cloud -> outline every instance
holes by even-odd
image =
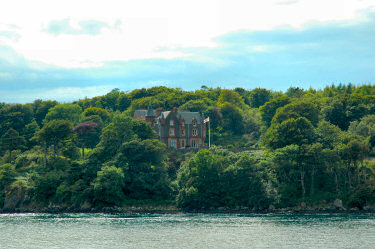
[[[285,90],[291,86],[322,88],[328,84],[335,83],[351,83],[356,84],[375,83],[375,36],[370,34],[375,34],[375,13],[369,12],[365,21],[357,22],[349,22],[311,23],[301,29],[285,28],[263,31],[249,31],[233,32],[217,37],[214,41],[216,46],[211,48],[197,47],[184,47],[168,48],[172,52],[178,52],[189,56],[167,59],[157,58],[147,59],[107,61],[102,63],[101,67],[68,69],[48,65],[27,60],[8,47],[0,47],[0,101],[13,102],[26,102],[38,98],[49,98],[64,101],[74,100],[86,96],[101,95],[116,87],[122,90],[131,90],[136,88],[163,85],[191,90],[197,89],[202,85],[231,88],[239,86],[249,89],[257,87],[264,87],[276,90]]]
[[[118,28],[121,24],[121,21],[116,21],[115,24],[111,25],[105,22],[94,20],[84,20],[77,23],[71,22],[73,21],[68,18],[64,19],[51,21],[48,25],[43,31],[55,35],[60,35],[64,34],[69,35],[80,35],[84,34],[89,35],[97,35],[101,33],[103,29],[107,28],[110,29]]]

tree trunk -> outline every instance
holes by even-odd
[[[56,158],[57,154],[57,150],[56,145],[53,145],[54,156],[54,160]]]
[[[315,166],[313,166],[311,174],[311,185],[310,192],[310,196],[313,196],[314,192],[314,182],[315,178],[314,180],[315,174]]]
[[[338,176],[336,170],[334,172],[335,179],[336,193],[337,195],[338,193]]]
[[[82,158],[84,161],[84,145],[82,143]]]
[[[303,165],[301,168],[301,172],[300,176],[302,191],[302,198],[304,201],[305,197],[305,192],[306,194],[305,187],[304,179],[305,173]]]
[[[47,147],[46,143],[44,143],[43,150],[44,154],[43,152],[43,163],[45,169],[46,167],[46,163],[47,151]]]

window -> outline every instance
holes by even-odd
[[[192,147],[194,148],[198,148],[200,145],[200,140],[192,140]]]
[[[174,126],[174,121],[172,120],[170,120],[170,126]]]
[[[181,141],[181,148],[184,148],[185,146],[185,140],[183,138]]]
[[[185,136],[185,129],[183,128],[181,128],[181,136]]]
[[[175,129],[174,128],[170,128],[169,131],[169,135],[174,136],[175,134]]]
[[[198,130],[196,129],[192,129],[192,134],[193,136],[197,136],[198,134]]]
[[[172,139],[168,141],[170,141],[169,147],[172,148],[177,148],[177,144],[176,139]]]
[[[184,127],[185,125],[184,121],[181,121],[181,126]]]
[[[193,126],[197,126],[197,120],[195,118],[192,122]]]

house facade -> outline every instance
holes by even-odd
[[[163,111],[159,109],[155,110],[154,111],[150,104],[147,110],[136,110],[132,119],[143,120],[151,123],[152,126],[158,134],[159,140],[166,144],[168,148],[180,149],[189,148],[199,148],[204,147],[204,142],[206,138],[206,126],[204,122],[204,116],[198,112],[190,112],[186,111],[180,112],[175,108],[171,111]]]

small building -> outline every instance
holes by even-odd
[[[166,144],[168,148],[182,149],[187,148],[199,148],[204,147],[204,142],[206,138],[206,126],[204,122],[204,116],[198,112],[191,112],[187,111],[179,112],[176,107],[171,111],[164,111],[161,109],[153,110],[150,103],[147,110],[136,110],[132,119],[143,120],[151,123],[151,126],[155,129],[158,134],[159,140]]]

